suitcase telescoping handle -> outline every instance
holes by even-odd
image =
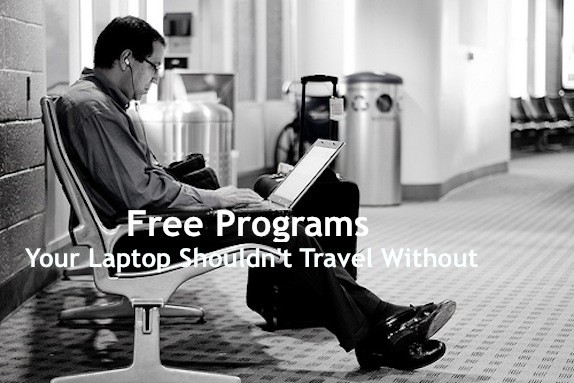
[[[304,86],[307,82],[330,82],[336,85],[338,81],[338,78],[333,76],[323,75],[313,75],[309,76],[305,76],[301,78],[301,82]]]
[[[316,75],[305,76],[301,78],[302,92],[300,122],[299,152],[299,158],[303,157],[304,151],[304,139],[305,133],[304,126],[306,87],[307,82],[332,82],[332,96],[337,98],[337,94],[336,87],[339,78],[332,76],[318,74]],[[333,140],[333,129],[334,121],[330,119],[329,126],[329,138]]]

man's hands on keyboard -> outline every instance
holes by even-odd
[[[214,191],[219,200],[219,207],[222,208],[233,207],[239,205],[244,205],[261,203],[264,199],[251,189],[243,188],[237,188],[233,186],[227,186],[218,189]]]

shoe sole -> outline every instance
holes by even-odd
[[[392,347],[400,349],[407,346],[416,341],[424,340],[428,340],[442,328],[450,319],[453,315],[456,309],[456,302],[448,300],[437,304],[435,309],[425,318],[415,321],[414,323],[408,324],[404,330],[398,332],[389,338]]]
[[[453,301],[443,301],[437,305],[437,308],[429,316],[430,322],[428,328],[426,332],[425,339],[429,339],[441,329],[451,318],[454,314],[456,310],[456,303]]]

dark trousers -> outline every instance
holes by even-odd
[[[317,267],[305,267],[304,255],[300,248],[315,248],[317,252],[321,252],[320,246],[315,239],[304,235],[304,228],[300,226],[297,236],[292,236],[288,242],[275,242],[272,235],[259,237],[250,230],[245,230],[244,235],[240,237],[236,227],[226,228],[223,236],[217,236],[214,227],[206,228],[198,238],[187,237],[182,229],[179,237],[169,237],[164,235],[161,229],[156,229],[155,237],[149,237],[145,231],[137,233],[134,237],[123,237],[116,246],[114,252],[131,252],[134,248],[141,252],[162,253],[169,253],[172,262],[183,261],[179,256],[181,248],[188,248],[195,248],[204,253],[236,244],[247,243],[256,243],[287,250],[291,253],[290,262],[294,267],[288,269],[280,265],[276,265],[282,270],[272,270],[264,268],[250,269],[250,273],[271,273],[279,271],[286,273],[297,282],[304,293],[300,298],[317,307],[322,316],[321,321],[339,340],[341,347],[348,351],[354,348],[358,342],[366,337],[373,323],[377,322],[376,313],[382,302],[377,296],[367,289],[359,285],[342,266],[326,267],[321,264]],[[251,294],[257,294],[256,286],[248,289],[248,302]],[[250,229],[251,225],[245,225],[244,229]]]

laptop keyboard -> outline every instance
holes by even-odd
[[[232,209],[233,212],[249,213],[250,212],[261,212],[277,210],[290,210],[286,208],[267,200],[258,203],[237,207]]]

